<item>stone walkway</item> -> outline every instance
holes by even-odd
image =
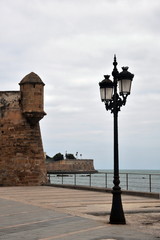
[[[111,205],[112,196],[108,193],[78,190],[42,186],[40,187],[0,187],[0,239],[5,240],[48,240],[57,239],[68,240],[117,240],[147,240],[160,239],[160,200],[124,195],[122,197],[124,210],[127,223],[126,225],[112,225],[108,224],[109,216]]]

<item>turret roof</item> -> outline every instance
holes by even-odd
[[[36,83],[45,85],[39,76],[33,72],[30,73],[23,78],[19,84],[21,85],[27,83],[36,84]]]

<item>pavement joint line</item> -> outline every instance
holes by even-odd
[[[72,214],[71,216],[67,216],[63,217],[65,216],[61,217],[55,218],[44,220],[37,221],[24,223],[20,224],[14,225],[3,227],[0,228],[0,230],[12,228],[18,227],[22,226],[35,224],[40,223],[47,222],[51,221],[56,220],[67,218],[69,218],[73,217]]]
[[[84,229],[77,231],[75,231],[67,233],[54,236],[51,236],[46,238],[38,239],[39,240],[50,240],[58,238],[62,238],[68,236],[74,235],[75,234],[82,233],[90,231],[99,229],[104,228],[106,228],[106,226],[98,226],[96,227],[95,227]]]
[[[28,211],[15,213],[7,214],[0,215],[0,217],[14,216],[16,215],[25,214],[36,212],[40,211],[38,210],[33,210],[35,211],[31,210],[33,211]]]

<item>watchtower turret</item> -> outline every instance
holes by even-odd
[[[21,102],[22,112],[25,117],[30,124],[33,125],[37,124],[46,114],[44,111],[44,104],[43,99],[44,89],[44,85],[45,85],[38,75],[33,72],[30,73],[23,78],[19,84],[20,86],[21,98]]]

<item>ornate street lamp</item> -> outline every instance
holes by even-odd
[[[131,85],[134,75],[129,72],[128,71],[128,67],[122,67],[123,71],[119,73],[117,69],[117,65],[116,56],[114,56],[114,60],[113,65],[114,67],[112,72],[113,80],[112,82],[109,78],[109,75],[104,75],[105,79],[99,83],[100,89],[101,100],[105,103],[106,111],[111,110],[111,113],[113,113],[114,119],[114,178],[113,182],[114,186],[112,192],[113,196],[112,201],[112,205],[110,217],[110,223],[113,224],[126,224],[122,203],[121,196],[121,189],[119,185],[120,184],[119,175],[119,166],[118,145],[118,111],[119,113],[121,107],[126,104],[126,101],[127,97],[130,93],[131,89]],[[117,92],[117,85],[119,85],[119,95]]]

